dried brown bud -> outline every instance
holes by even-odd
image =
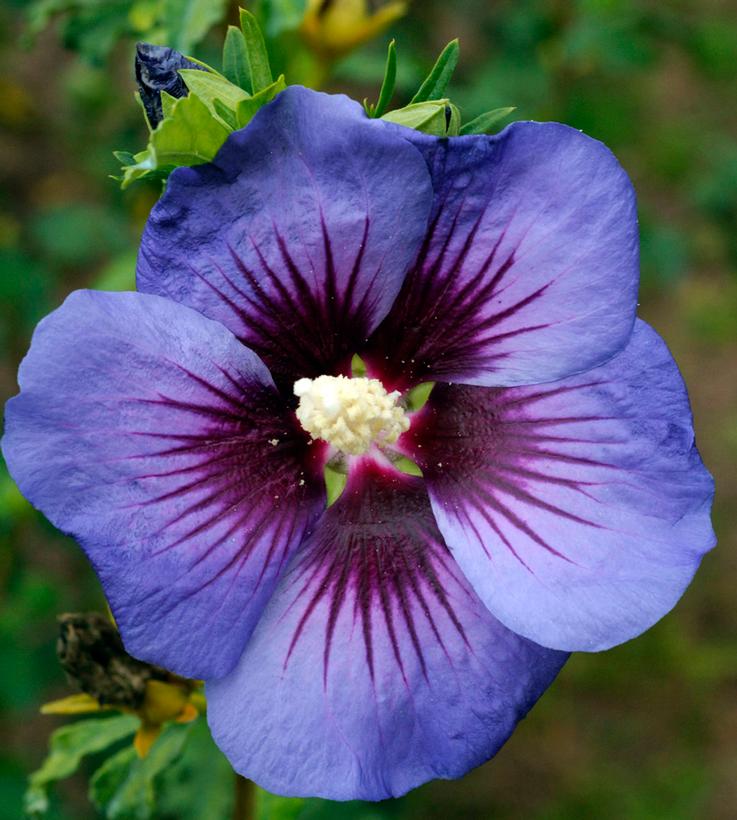
[[[101,705],[114,705],[137,709],[142,706],[146,691],[146,683],[150,680],[173,681],[182,680],[163,669],[135,659],[126,652],[117,629],[104,615],[93,613],[69,613],[58,616],[60,631],[57,643],[57,654],[61,664],[71,681],[83,691],[98,700]]]

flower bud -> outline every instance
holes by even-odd
[[[307,7],[301,30],[303,37],[310,47],[323,58],[331,60],[341,56],[378,35],[406,12],[407,4],[398,0],[378,4],[369,0],[308,0]]]

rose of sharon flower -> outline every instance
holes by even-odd
[[[713,483],[695,448],[687,394],[675,364],[658,334],[634,317],[639,269],[635,195],[624,171],[605,146],[562,124],[514,123],[499,135],[437,139],[366,117],[354,101],[292,86],[224,144],[214,163],[176,170],[147,224],[138,261],[138,293],[77,292],[39,325],[20,371],[21,394],[8,403],[3,451],[20,489],[55,525],[81,541],[102,582],[130,653],[182,675],[206,679],[211,732],[236,769],[272,792],[374,800],[400,794],[431,778],[457,777],[491,757],[553,679],[571,650],[601,650],[642,633],[674,606],[714,539],[709,514]],[[348,474],[343,494],[327,509],[323,466],[341,460]],[[404,407],[408,390],[435,381],[427,404],[413,414]],[[415,461],[423,477],[397,470],[397,454]],[[349,380],[355,353],[367,363],[367,376]]]

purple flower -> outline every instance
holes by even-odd
[[[600,650],[640,634],[673,607],[714,540],[709,515],[713,484],[696,451],[686,390],[665,344],[636,314],[638,240],[634,192],[623,170],[605,146],[562,124],[515,123],[498,136],[441,140],[366,118],[356,103],[292,86],[224,145],[214,163],[175,171],[145,230],[138,264],[138,293],[77,292],[40,324],[19,374],[22,392],[8,404],[3,450],[23,494],[84,546],[104,586],[129,652],[182,674],[208,679],[209,720],[215,739],[239,771],[279,794],[376,799],[400,794],[433,777],[457,777],[492,756],[555,676],[571,650]],[[349,473],[344,493],[326,510],[323,467],[342,447]],[[397,396],[426,381],[437,382],[424,408],[409,414]],[[343,381],[357,352],[375,380]],[[391,453],[406,455],[422,468],[422,478],[397,471]]]

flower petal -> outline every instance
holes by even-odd
[[[554,123],[515,122],[496,137],[477,136],[440,140],[404,130],[426,157],[436,193],[429,231],[417,262],[408,274],[394,308],[373,339],[366,359],[394,386],[403,387],[429,380],[450,381],[489,386],[507,386],[556,380],[601,364],[624,347],[633,328],[638,282],[638,236],[635,196],[629,179],[611,152],[602,144],[569,127]]]
[[[436,386],[425,409],[400,444],[424,471],[438,525],[456,559],[482,600],[507,627],[545,646],[569,650],[602,650],[638,635],[667,613],[682,595],[705,552],[715,544],[709,516],[714,485],[696,450],[687,393],[674,361],[661,338],[643,322],[637,322],[630,344],[620,355],[596,370],[546,386],[503,389]]]
[[[379,122],[367,119],[359,105],[343,96],[331,96],[292,86],[259,113],[248,127],[230,136],[213,163],[174,171],[162,200],[154,208],[143,237],[137,272],[139,290],[169,296],[226,325],[266,361],[278,385],[289,388],[297,378],[345,371],[355,350],[388,312],[424,236],[432,195],[427,167],[418,151]]]
[[[491,757],[557,674],[567,655],[544,649],[508,631],[485,609],[460,573],[437,530],[422,481],[363,460],[351,474],[344,494],[330,507],[276,591],[237,668],[227,677],[207,685],[208,717],[215,740],[238,770],[270,791],[290,795],[316,795],[334,799],[381,799],[398,795],[432,778],[455,778]]]
[[[283,565],[325,502],[319,468],[311,463],[321,445],[308,446],[303,434],[295,432],[263,363],[222,326],[185,307],[155,296],[78,291],[39,325],[20,371],[21,394],[8,402],[3,450],[9,469],[24,495],[57,526],[80,541],[100,577],[129,652],[193,678],[225,674],[238,658]]]

